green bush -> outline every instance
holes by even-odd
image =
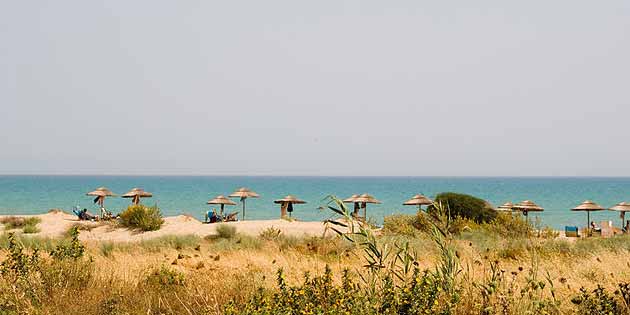
[[[76,227],[71,230],[71,238],[68,244],[64,243],[59,245],[50,253],[53,258],[59,260],[72,259],[76,260],[84,256],[85,251],[85,247],[79,240],[79,231]]]
[[[448,209],[450,218],[455,218],[460,217],[472,220],[478,223],[490,222],[494,220],[498,213],[484,200],[473,196],[459,193],[446,192],[438,194],[435,199],[435,203],[440,203]],[[428,210],[430,212],[435,210],[435,206],[431,205]]]
[[[417,230],[415,226],[418,220],[417,216],[412,215],[398,214],[393,215],[385,216],[382,230],[385,234],[399,235],[414,236]]]
[[[24,232],[27,233],[38,233],[32,231],[37,229],[36,225],[40,223],[41,219],[37,217],[21,217],[9,216],[11,217],[0,218],[0,224],[4,225],[5,230],[20,229],[27,229],[32,232]]]
[[[219,224],[216,228],[216,233],[217,231],[218,238],[229,239],[233,239],[236,235],[236,228],[233,226],[225,224]]]
[[[504,237],[525,237],[529,235],[533,235],[534,230],[532,225],[523,218],[520,214],[506,213],[498,213],[494,220],[492,222],[485,225],[483,227],[492,232],[500,235]]]
[[[152,231],[159,230],[164,221],[158,206],[149,207],[142,205],[130,205],[125,211],[120,214],[120,222],[123,226],[144,231]]]
[[[596,289],[591,292],[582,287],[580,290],[580,294],[572,299],[571,302],[577,306],[577,314],[592,315],[621,314],[627,314],[628,309],[624,309],[624,305],[620,302],[616,296],[609,293],[602,287],[599,284]],[[624,289],[624,284],[620,284],[620,288]]]
[[[24,234],[34,234],[40,232],[40,230],[37,226],[33,225],[25,225],[22,230]]]

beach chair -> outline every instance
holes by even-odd
[[[235,213],[231,213],[227,215],[226,214],[225,221],[226,222],[238,221],[238,212],[233,212]]]
[[[579,237],[578,227],[574,226],[565,226],[565,237]]]
[[[78,217],[78,218],[80,221],[82,216],[81,214],[81,210],[77,208],[76,208],[72,210],[74,214]]]

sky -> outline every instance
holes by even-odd
[[[630,176],[630,1],[561,0],[557,1],[345,1],[339,0],[287,1],[20,1],[0,0],[0,174],[217,175],[426,176]]]

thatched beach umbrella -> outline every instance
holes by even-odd
[[[544,209],[533,202],[529,200],[526,200],[514,205],[512,209],[519,211],[522,211],[527,220],[528,217],[528,213],[531,212],[540,212],[544,211]]]
[[[593,201],[587,200],[571,210],[572,211],[586,211],[587,213],[587,230],[591,231],[590,230],[590,212],[593,211],[600,211],[604,210],[604,208]]]
[[[414,196],[409,200],[403,203],[403,205],[411,205],[418,206],[418,211],[422,210],[421,206],[424,205],[429,205],[433,204],[433,201],[426,197],[421,194],[418,194]]]
[[[100,187],[92,191],[87,193],[86,195],[89,196],[95,196],[94,203],[98,203],[101,208],[104,208],[104,203],[105,197],[114,196],[116,195],[112,192],[112,191],[105,187]]]
[[[513,211],[514,209],[514,204],[510,202],[507,202],[497,208],[496,210],[499,211]]]
[[[208,201],[207,204],[220,205],[220,215],[223,216],[224,210],[224,206],[227,205],[235,205],[237,204],[233,201],[222,195],[219,195],[213,199]]]
[[[359,213],[360,205],[359,203],[355,201],[360,196],[357,194],[355,194],[350,197],[346,199],[342,200],[345,203],[353,203],[353,215],[354,217],[358,217]]]
[[[288,210],[289,216],[291,216],[293,209],[293,204],[305,204],[306,202],[295,197],[291,195],[287,195],[287,196],[281,199],[275,200],[274,203],[282,205],[281,206],[281,218],[287,217],[286,216]]]
[[[254,192],[247,188],[242,187],[237,190],[231,194],[230,193],[229,197],[234,198],[239,198],[242,203],[243,215],[243,221],[245,218],[245,202],[247,198],[258,198],[259,196],[258,194]]]
[[[630,210],[630,203],[626,202],[622,202],[610,208],[609,209],[609,210],[616,211],[620,212],[620,217],[622,221],[621,225],[622,229],[624,227],[625,219],[625,212],[629,212]],[[628,233],[628,231],[625,232]]]
[[[140,188],[133,188],[128,192],[123,195],[122,194],[122,198],[132,198],[132,204],[137,205],[140,203],[140,198],[152,197],[152,193],[147,192]]]
[[[370,195],[366,193],[364,193],[357,198],[356,197],[355,202],[360,203],[360,207],[364,209],[364,219],[367,220],[367,204],[369,203],[376,204],[380,204],[381,202]]]

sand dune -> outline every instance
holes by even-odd
[[[131,242],[143,240],[169,235],[196,235],[201,237],[217,234],[216,227],[220,224],[205,224],[192,217],[183,215],[164,218],[165,222],[160,230],[148,232],[140,232],[118,227],[114,223],[102,222],[79,221],[76,216],[59,211],[52,211],[46,214],[25,216],[20,217],[37,217],[42,220],[38,225],[40,232],[32,235],[42,237],[58,237],[63,235],[72,225],[79,224],[91,227],[90,230],[81,231],[80,240],[91,241],[102,241]],[[309,222],[278,220],[253,220],[222,223],[235,227],[238,233],[255,236],[265,229],[272,227],[279,229],[286,235],[300,236],[307,235],[320,236],[324,234],[325,228],[322,222]]]

